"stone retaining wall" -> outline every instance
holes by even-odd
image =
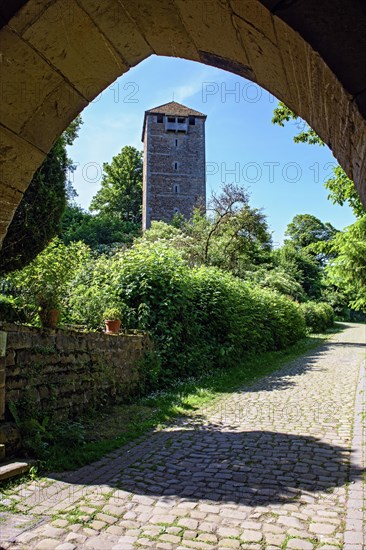
[[[28,410],[37,415],[48,414],[52,419],[73,418],[94,408],[99,408],[106,404],[121,402],[133,393],[139,381],[139,361],[151,347],[151,343],[147,336],[139,334],[125,335],[107,335],[103,333],[88,333],[60,330],[43,330],[31,327],[2,324],[0,329],[7,333],[5,396],[5,417],[10,420],[9,405],[12,401],[21,410]]]

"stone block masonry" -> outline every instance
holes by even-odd
[[[3,419],[5,410],[5,374],[6,366],[5,362],[6,348],[6,336],[7,338],[6,332],[0,331],[0,419]]]
[[[142,334],[120,335],[107,335],[103,333],[85,333],[68,330],[43,330],[31,327],[12,325],[2,325],[0,329],[7,333],[5,395],[6,415],[10,420],[9,405],[13,401],[18,408],[34,412],[34,416],[47,414],[53,419],[73,418],[94,408],[98,409],[107,404],[120,403],[135,392],[140,379],[139,362],[151,347],[151,342],[147,336]]]

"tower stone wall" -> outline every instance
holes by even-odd
[[[204,210],[206,201],[205,160],[205,122],[206,116],[177,103],[173,102],[146,112],[143,131],[144,153],[143,194],[143,229],[149,228],[152,221],[157,220],[170,221],[176,213],[182,214],[187,219],[191,217],[194,207],[199,206]]]

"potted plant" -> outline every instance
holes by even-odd
[[[66,247],[57,237],[30,263],[22,269],[9,275],[9,279],[18,295],[24,309],[32,320],[32,322],[37,314],[43,328],[56,328],[59,312],[66,300],[69,287],[79,266],[87,255],[87,248],[82,243],[72,243]]]
[[[55,329],[57,326],[59,315],[59,302],[58,297],[54,296],[47,297],[43,296],[39,301],[39,310],[38,314],[43,328],[48,328]]]
[[[105,332],[108,334],[116,334],[119,332],[121,325],[121,315],[119,307],[109,307],[103,312],[103,316],[106,328]]]

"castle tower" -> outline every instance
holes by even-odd
[[[144,146],[143,199],[143,230],[149,228],[153,220],[171,221],[175,213],[180,213],[186,218],[190,218],[195,205],[205,208],[206,196],[205,167],[205,115],[176,102],[170,102],[145,112],[142,139]]]

